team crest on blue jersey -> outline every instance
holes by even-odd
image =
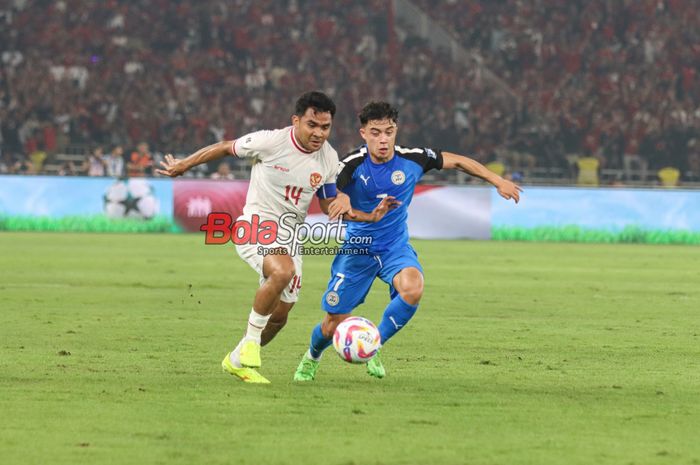
[[[406,179],[405,173],[401,170],[397,170],[392,173],[391,177],[392,183],[396,185],[400,185],[404,183]]]
[[[326,301],[330,306],[334,306],[338,305],[340,299],[338,293],[334,291],[331,291],[327,293],[326,297]]]

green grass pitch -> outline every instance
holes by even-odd
[[[321,318],[319,299],[328,277],[331,257],[306,257],[302,297],[284,331],[263,352],[263,373],[274,382],[270,386],[248,386],[221,372],[219,362],[241,335],[258,279],[231,247],[203,245],[203,236],[33,233],[0,233],[0,461],[4,464],[317,464],[329,465],[416,464],[700,464],[700,248],[688,246],[592,245],[449,241],[414,241],[426,271],[426,293],[416,317],[383,351],[389,377],[378,381],[367,376],[362,367],[343,363],[332,350],[326,353],[316,382],[298,385],[290,381],[314,324]],[[386,287],[378,280],[366,303],[356,313],[378,322],[387,300]]]

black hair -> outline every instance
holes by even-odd
[[[369,121],[382,120],[388,119],[395,123],[398,123],[398,109],[387,102],[381,101],[373,101],[368,103],[363,107],[358,116],[362,126],[365,126]]]
[[[300,117],[304,115],[309,107],[319,112],[330,112],[332,119],[336,112],[336,106],[332,99],[325,94],[319,91],[311,91],[300,96],[295,105],[295,112],[294,114]]]

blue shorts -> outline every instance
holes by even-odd
[[[331,269],[331,276],[327,289],[322,298],[322,310],[332,314],[346,314],[351,312],[364,301],[376,276],[389,285],[390,296],[392,300],[398,293],[394,288],[392,282],[395,275],[405,268],[416,267],[423,274],[423,269],[418,261],[417,254],[410,244],[406,243],[380,254],[352,255],[339,254],[335,257]]]

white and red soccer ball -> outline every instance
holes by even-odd
[[[333,346],[341,358],[345,361],[351,363],[366,363],[376,354],[381,344],[381,339],[380,334],[377,328],[370,320],[360,317],[350,317],[341,322],[336,328],[333,339]]]

